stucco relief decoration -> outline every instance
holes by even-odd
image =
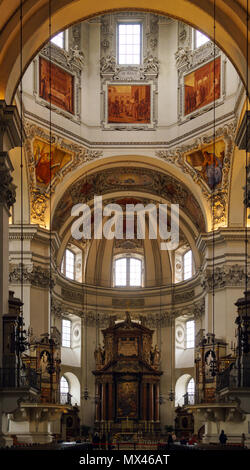
[[[211,291],[213,287],[216,289],[223,288],[226,286],[238,287],[242,287],[245,285],[246,277],[245,271],[245,267],[237,264],[233,265],[220,267],[215,268],[214,273],[214,277],[212,271],[208,269],[207,271],[202,274],[201,281],[201,285],[203,289],[207,291]],[[248,270],[248,278],[250,274],[250,270]]]
[[[46,213],[48,209],[50,194],[54,192],[57,186],[67,174],[79,166],[87,162],[97,159],[102,155],[101,151],[90,150],[62,138],[53,133],[50,140],[49,132],[25,120],[24,125],[26,133],[25,149],[27,157],[29,176],[29,182],[31,198],[31,222],[45,226]]]
[[[219,227],[227,225],[228,193],[230,172],[233,150],[233,140],[235,132],[235,123],[233,120],[230,124],[216,129],[214,142],[214,137],[211,133],[200,137],[189,144],[174,148],[168,151],[161,150],[156,152],[156,156],[166,161],[175,165],[185,173],[190,175],[193,181],[200,186],[204,197],[210,202],[211,208],[211,213],[213,213],[213,221],[215,229]]]
[[[17,284],[21,282],[30,284],[37,287],[42,288],[46,288],[53,287],[55,283],[54,279],[50,276],[50,270],[33,264],[23,265],[23,269],[21,263],[17,265],[15,264],[10,264],[9,271],[9,282],[12,283]]]
[[[176,179],[169,175],[151,170],[138,168],[123,168],[102,171],[82,178],[68,188],[63,197],[59,202],[56,209],[53,223],[55,227],[61,226],[67,218],[71,220],[70,214],[72,205],[76,204],[82,201],[85,203],[93,199],[94,195],[105,194],[116,191],[126,191],[131,190],[145,192],[145,184],[148,193],[160,196],[172,203],[179,204],[181,209],[188,214],[199,231],[205,231],[205,224],[201,209],[198,203],[189,189]]]
[[[52,302],[51,311],[53,315],[57,318],[61,319],[63,317],[67,317],[72,314],[76,316],[81,317],[82,315],[82,311],[75,308],[68,303],[64,303],[61,298],[59,299],[52,297]]]
[[[185,48],[189,49],[189,51],[192,47],[192,27],[191,27],[185,23],[183,23],[179,21],[178,24],[178,48],[179,50]]]

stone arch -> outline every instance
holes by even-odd
[[[217,0],[216,5],[216,43],[225,52],[236,68],[245,84],[247,73],[246,67],[247,53],[246,40],[247,36],[246,25],[246,10],[241,1],[231,0]],[[20,29],[20,4],[18,0],[11,2],[4,0],[2,4],[3,15],[1,19],[0,28],[1,32],[0,39],[0,66],[2,70],[0,84],[0,98],[6,100],[8,105],[12,102],[16,88],[20,80],[20,59],[19,55]],[[162,0],[156,0],[152,10],[152,2],[148,0],[139,0],[136,10],[143,10],[165,15],[178,19],[198,28],[213,39],[213,3],[206,0],[170,0],[166,2]],[[133,0],[106,0],[104,9],[101,0],[95,2],[76,0],[61,0],[52,4],[52,35],[80,21],[107,12],[118,10],[135,10]],[[48,3],[45,3],[41,0],[28,0],[23,7],[23,69],[25,70],[40,48],[48,41],[49,33],[48,21],[49,13]]]
[[[189,382],[193,377],[189,374],[182,374],[177,380],[175,386],[175,406],[181,406],[184,404],[184,400],[183,396],[187,391],[187,387]]]

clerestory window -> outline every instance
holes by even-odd
[[[190,320],[186,322],[186,349],[192,348],[194,347],[195,331],[195,324],[194,320]]]
[[[123,258],[119,258],[115,260],[114,265],[114,285],[118,287],[138,287],[142,286],[142,262],[140,259],[131,257],[125,257]]]
[[[71,250],[67,249],[66,248],[65,253],[62,262],[61,268],[61,272],[68,278],[74,280],[75,280],[75,255]]]
[[[198,30],[194,30],[194,49],[196,49],[200,47],[209,41],[210,39],[205,35],[199,31]]]
[[[141,62],[142,34],[142,25],[139,23],[118,23],[118,36],[117,40],[118,62],[119,65],[139,65]]]
[[[51,37],[51,42],[57,46],[63,49],[67,48],[66,47],[66,35],[65,31],[63,31],[57,34],[52,38]]]

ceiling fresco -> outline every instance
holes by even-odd
[[[189,189],[181,182],[169,175],[153,170],[138,168],[126,168],[122,167],[101,171],[88,176],[85,176],[79,179],[68,188],[59,202],[53,218],[53,229],[57,229],[62,226],[67,219],[71,217],[71,209],[73,205],[90,201],[96,195],[103,195],[117,191],[125,193],[132,190],[157,196],[173,204],[178,204],[183,211],[192,221],[198,230],[202,232],[205,231],[205,222],[201,208]],[[122,202],[137,204],[140,200],[130,196],[129,201],[125,199],[121,195],[116,202],[122,205]]]

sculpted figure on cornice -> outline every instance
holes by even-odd
[[[102,76],[105,74],[110,74],[112,75],[116,73],[116,59],[114,56],[108,55],[103,57],[102,57],[100,61],[100,72]]]
[[[58,63],[58,64],[68,68],[73,71],[80,73],[80,71],[85,62],[84,54],[79,50],[79,44],[74,44],[68,51],[63,48],[58,48],[52,43],[45,45],[41,51],[42,55],[52,59],[52,61]]]
[[[210,59],[212,59],[220,53],[220,50],[216,45],[214,50],[214,43],[210,41],[203,46],[199,48],[195,49],[191,49],[191,42],[189,38],[188,41],[181,42],[179,39],[179,44],[178,49],[175,55],[177,67],[178,69],[182,69],[182,73],[192,68],[202,64],[206,62]],[[184,30],[183,33],[184,36]]]
[[[190,57],[190,49],[187,47],[179,47],[175,55],[177,67],[180,68],[184,66],[187,66],[188,68]]]
[[[156,156],[170,163],[175,165],[185,173],[190,175],[194,181],[201,187],[202,192],[211,205],[211,210],[214,216],[214,228],[227,225],[227,211],[228,197],[229,177],[233,151],[233,139],[235,131],[235,121],[224,126],[216,129],[215,140],[212,133],[201,136],[189,144],[174,148],[169,151],[160,150],[156,152]]]

